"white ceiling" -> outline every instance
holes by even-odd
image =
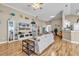
[[[78,11],[79,13],[79,3],[73,3],[75,4],[71,4],[71,14],[77,14]]]
[[[48,21],[51,20],[50,16],[54,16],[62,10],[64,10],[66,4],[69,5],[67,6],[71,5],[66,3],[67,4],[64,3],[45,3],[43,7],[43,9],[34,11],[32,8],[27,6],[28,5],[32,4],[30,3],[9,3],[6,5],[8,5],[15,8],[19,9],[25,12],[29,12],[27,13],[34,15],[32,16],[37,16],[41,19],[40,20]]]

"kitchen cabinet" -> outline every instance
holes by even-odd
[[[45,34],[37,37],[36,42],[35,46],[36,44],[35,48],[35,52],[38,54],[41,54],[44,50],[54,42],[54,36],[51,32],[50,34]]]

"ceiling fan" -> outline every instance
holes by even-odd
[[[35,10],[39,10],[42,9],[44,4],[42,3],[31,3],[33,4],[29,4],[28,7],[32,7],[34,11]]]

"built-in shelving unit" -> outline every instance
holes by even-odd
[[[22,39],[20,40],[25,39],[29,39],[35,37],[33,36],[37,36],[37,26],[35,22],[33,21],[35,20],[27,20],[25,21],[19,22],[18,25],[18,39]]]
[[[18,39],[17,37],[16,30],[15,21],[11,20],[8,20],[8,42],[14,41]]]
[[[31,23],[28,19],[27,21],[23,21],[18,23],[18,39],[27,39],[32,37],[32,32],[31,27]]]
[[[33,21],[35,20],[25,20],[16,22],[13,20],[8,20],[8,41],[11,42],[19,40],[31,39],[32,38],[35,36],[37,36],[37,26],[35,22]]]
[[[36,22],[32,19],[31,26],[33,37],[37,36],[38,35],[37,32],[38,34],[37,30],[37,26]]]

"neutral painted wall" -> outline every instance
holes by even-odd
[[[62,12],[61,12],[59,13],[58,13],[56,17],[54,19],[53,18],[51,22],[52,28],[53,31],[55,29],[53,28],[58,28],[58,31],[61,31],[62,29]],[[55,25],[56,25],[56,26],[55,27]],[[59,25],[59,26],[58,27],[58,25]]]
[[[72,24],[77,23],[77,18],[78,20],[79,16],[75,15],[68,15],[64,17],[66,18],[65,19],[70,21],[71,23]]]
[[[4,42],[8,40],[7,37],[7,31],[8,27],[7,29],[7,23],[8,19],[10,16],[11,11],[12,12],[15,12],[16,14],[16,16],[14,16],[14,21],[17,21],[15,22],[26,20],[24,18],[26,16],[29,17],[29,21],[30,20],[34,18],[37,24],[41,26],[46,25],[46,23],[42,21],[36,20],[32,15],[26,14],[22,12],[16,10],[8,7],[6,6],[2,6],[4,5],[0,4],[0,23],[1,21],[0,26],[0,42]],[[22,18],[19,16],[21,15],[25,16],[24,17]]]

